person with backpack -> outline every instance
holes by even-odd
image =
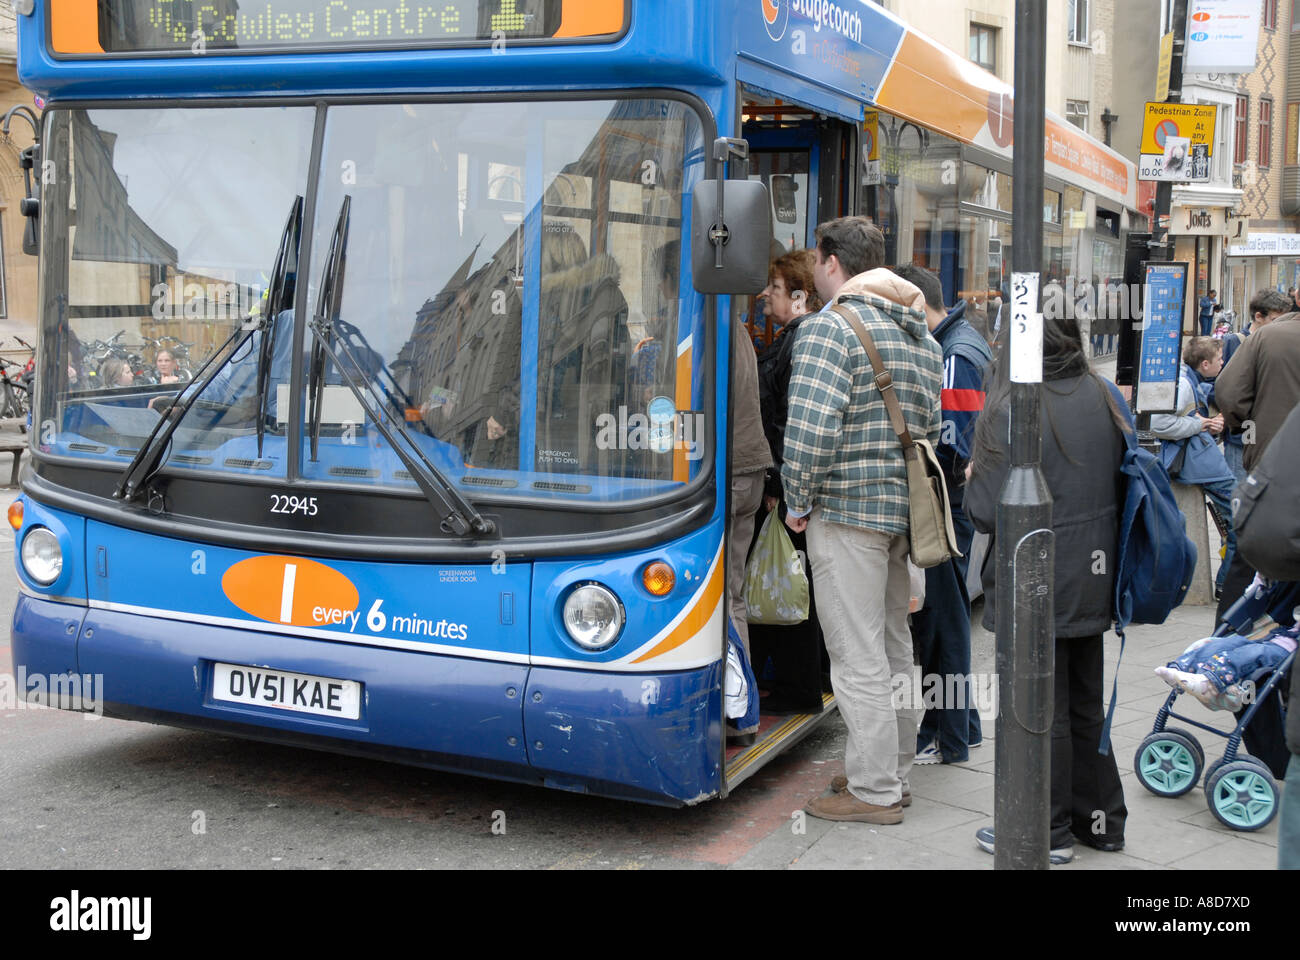
[[[1075,319],[1045,315],[1040,418],[1043,476],[1053,501],[1052,528],[1055,542],[1054,615],[1054,704],[1050,771],[1050,862],[1069,863],[1076,841],[1106,852],[1122,850],[1127,811],[1117,765],[1107,737],[1103,745],[1106,718],[1103,709],[1103,635],[1113,622],[1122,512],[1127,485],[1122,471],[1132,427],[1128,412],[1117,392],[1091,369]],[[1004,343],[990,372],[986,407],[976,426],[970,477],[965,494],[965,508],[977,530],[996,535],[997,505],[1010,468],[1010,409],[1009,346]],[[982,571],[985,593],[984,626],[995,629],[997,576],[997,545],[991,542]],[[990,854],[995,847],[992,828],[978,830],[977,843]]]
[[[1188,341],[1183,354],[1184,361],[1176,396],[1177,413],[1152,415],[1151,432],[1162,440],[1161,459],[1171,479],[1182,484],[1200,486],[1220,518],[1221,527],[1227,530],[1225,556],[1214,578],[1216,598],[1221,596],[1228,571],[1235,555],[1235,538],[1231,529],[1231,502],[1236,480],[1216,440],[1225,430],[1224,418],[1210,409],[1208,399],[1215,380],[1223,368],[1221,355],[1222,342],[1209,337],[1195,337]]]

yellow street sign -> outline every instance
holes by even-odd
[[[880,160],[879,147],[878,120],[879,116],[878,111],[865,111],[863,124],[864,128],[863,149],[866,160],[871,162]]]
[[[1145,112],[1140,153],[1144,155],[1163,155],[1166,137],[1189,138],[1192,147],[1205,146],[1209,156],[1213,155],[1215,129],[1217,120],[1217,106],[1213,105],[1147,102]]]
[[[1172,61],[1174,34],[1170,32],[1161,37],[1157,67],[1156,90],[1154,100],[1159,101],[1164,101],[1168,99]]]

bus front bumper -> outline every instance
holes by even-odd
[[[39,686],[55,689],[57,676],[81,677],[81,705],[55,701],[55,705],[152,722],[625,799],[676,806],[705,800],[721,791],[721,662],[691,671],[662,674],[595,672],[389,649],[174,620],[46,600],[21,594],[13,618],[12,653],[16,675],[24,677],[26,696],[39,700]],[[217,663],[360,683],[359,717],[321,716],[275,706],[231,702],[214,697]]]

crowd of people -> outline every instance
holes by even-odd
[[[775,258],[762,297],[775,338],[755,351],[739,324],[734,334],[733,442],[745,445],[744,467],[733,474],[732,612],[771,714],[820,711],[823,662],[846,726],[845,772],[805,806],[809,815],[835,821],[899,824],[911,799],[909,779],[914,764],[965,762],[983,738],[970,689],[970,601],[965,567],[975,529],[995,535],[997,506],[1010,463],[1010,380],[1005,339],[990,349],[988,335],[970,324],[965,300],[948,308],[937,276],[915,265],[886,266],[884,237],[869,219],[851,216],[819,225],[814,248]],[[1117,554],[1124,482],[1120,469],[1134,427],[1115,391],[1093,370],[1075,319],[1044,316],[1041,469],[1054,505],[1054,712],[1051,732],[1050,845],[1052,863],[1069,862],[1078,843],[1104,851],[1123,850],[1127,810],[1115,757],[1104,734],[1103,635],[1113,625],[1114,565],[1095,562]],[[1217,302],[1213,290],[1199,304],[1200,331],[1186,346],[1175,414],[1153,417],[1152,428],[1163,441],[1162,460],[1182,483],[1201,485],[1230,533],[1218,576],[1221,615],[1254,578],[1231,537],[1231,498],[1288,413],[1300,402],[1300,310],[1291,297],[1263,290],[1250,302],[1250,323],[1239,333],[1212,334]],[[940,456],[961,556],[925,570],[924,607],[909,615],[909,503],[904,454],[881,388],[893,391],[912,435],[929,439]],[[775,509],[804,557],[815,599],[803,624],[744,628],[745,604],[735,602],[755,526]],[[1245,669],[1257,669],[1295,639],[1287,633],[1260,646],[1220,642],[1161,670],[1199,690],[1222,691]],[[943,704],[920,717],[916,705],[895,695],[894,679],[914,667],[949,679]],[[1300,801],[1284,815],[1282,857],[1300,861]],[[843,309],[868,328],[889,378],[878,375]],[[984,563],[984,626],[994,626],[996,563]],[[1292,753],[1300,753],[1295,710],[1287,727]],[[992,853],[994,831],[983,828],[976,842]],[[729,728],[728,735],[745,743],[753,733]],[[1292,758],[1291,773],[1300,777],[1300,758]],[[1204,668],[1209,678],[1187,682]]]

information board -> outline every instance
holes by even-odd
[[[1181,371],[1182,337],[1190,264],[1186,262],[1172,263],[1143,263],[1144,303],[1141,343],[1137,368],[1137,413],[1171,413],[1176,411],[1176,394]]]

